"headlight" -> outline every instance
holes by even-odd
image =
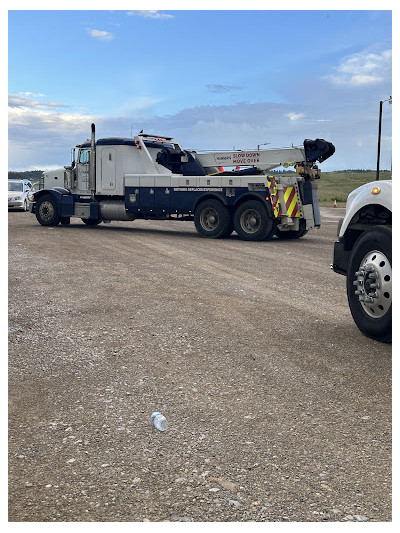
[[[11,201],[17,201],[21,199],[21,195],[17,195],[19,196],[16,196],[12,198],[11,197]]]

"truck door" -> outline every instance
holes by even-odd
[[[82,149],[79,153],[79,157],[77,166],[76,170],[77,176],[77,192],[85,194],[86,193],[90,193],[89,186],[89,169],[90,149]]]
[[[101,185],[103,191],[111,191],[115,190],[116,182],[116,165],[115,148],[108,147],[101,150]]]

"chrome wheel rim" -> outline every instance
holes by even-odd
[[[384,316],[388,311],[392,302],[392,268],[390,262],[384,253],[380,251],[374,250],[364,256],[361,262],[358,270],[355,274],[355,280],[353,283],[356,287],[355,293],[358,297],[361,306],[367,315],[372,318],[378,319]]]
[[[54,207],[52,203],[48,201],[43,201],[45,202],[42,202],[39,208],[39,213],[41,218],[45,221],[49,221],[53,218],[54,214]]]

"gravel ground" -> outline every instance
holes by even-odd
[[[220,242],[199,237],[191,222],[120,222],[88,228],[78,219],[68,227],[42,228],[31,213],[9,212],[9,522],[250,522],[383,522],[391,520],[391,347],[363,337],[353,323],[345,296],[345,278],[330,271],[338,218],[344,214],[342,209],[322,208],[322,227],[297,241],[243,242],[234,235]],[[169,429],[163,433],[151,428],[151,412],[159,410],[168,417]]]

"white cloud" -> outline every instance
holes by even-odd
[[[11,132],[15,126],[24,126],[28,136],[31,136],[31,140],[33,140],[31,133],[33,130],[42,129],[45,131],[56,131],[73,126],[79,127],[80,124],[86,124],[91,120],[89,116],[76,113],[57,112],[52,110],[35,109],[33,108],[30,109],[22,107],[10,107],[8,114],[9,127]]]
[[[290,120],[295,121],[299,120],[300,119],[305,117],[305,115],[304,113],[300,113],[290,112],[285,115],[285,116],[289,118]]]
[[[99,30],[93,29],[89,29],[88,31],[91,37],[102,41],[112,40],[114,38],[112,34],[106,31]]]
[[[155,98],[141,97],[125,103],[115,114],[105,117],[92,116],[88,113],[68,112],[53,107],[15,106],[9,108],[9,170],[24,170],[35,167],[43,170],[68,164],[70,160],[70,148],[90,137],[90,123],[96,123],[96,138],[117,136],[128,137],[136,134],[142,129],[147,132],[173,136],[186,148],[201,150],[208,149],[254,149],[259,144],[269,142],[271,148],[300,145],[305,138],[323,138],[333,143],[336,147],[335,155],[320,166],[324,170],[351,168],[374,168],[376,164],[376,129],[377,123],[376,110],[364,102],[345,109],[340,103],[323,109],[324,119],[309,118],[318,112],[314,102],[302,105],[302,113],[293,111],[292,105],[280,103],[262,102],[252,104],[244,102],[232,105],[206,106],[187,108],[173,115],[154,116]],[[391,162],[391,117],[389,113],[383,124],[381,154],[381,168],[390,168]],[[300,120],[302,114],[307,120]],[[281,120],[284,115],[288,120]]]
[[[8,97],[8,103],[9,107],[14,108],[22,107],[23,108],[36,108],[59,107],[68,107],[64,105],[56,102],[40,102],[30,97],[31,96],[44,96],[42,95],[33,95],[33,93],[25,92],[26,93],[14,94],[10,94]]]
[[[386,50],[380,53],[364,52],[359,53],[343,58],[341,62],[335,69],[335,73],[325,77],[335,84],[354,87],[366,86],[383,82],[391,76],[392,56],[391,50]]]
[[[163,19],[167,19],[174,18],[173,15],[169,14],[161,13],[159,11],[155,10],[136,10],[132,11],[128,11],[127,14],[130,16],[141,16],[146,18]]]
[[[242,87],[232,85],[216,84],[207,84],[206,87],[210,92],[217,93],[225,93],[240,90],[241,88]]]
[[[88,138],[90,134],[90,124],[94,121],[92,116],[75,113],[68,113],[51,108],[45,109],[41,108],[17,106],[19,107],[9,107],[8,117],[9,121],[8,135],[9,143],[9,170],[20,170],[36,168],[45,170],[62,166],[70,162],[70,148],[80,142]]]
[[[30,97],[41,97],[45,96],[44,94],[40,93],[33,93],[29,91],[24,91],[26,92],[20,92],[19,94]]]

